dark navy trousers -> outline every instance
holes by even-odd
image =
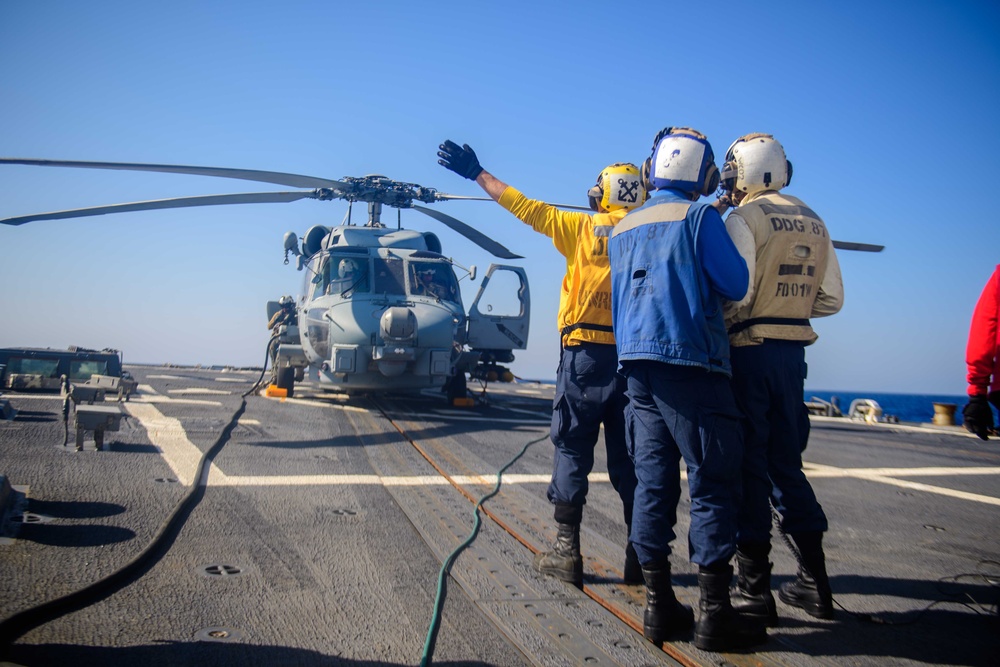
[[[641,564],[648,565],[664,560],[670,555],[680,495],[680,459],[685,460],[691,504],[691,521],[688,536],[690,561],[703,567],[728,562],[735,552],[738,508],[740,496],[742,446],[738,412],[727,376],[695,367],[647,361],[622,363],[627,380],[629,404],[626,413],[626,430],[629,448],[635,463],[637,482],[631,539]]]
[[[771,523],[770,500],[782,517],[782,529],[789,533],[827,531],[827,519],[802,469],[802,453],[807,445],[810,427],[808,412],[804,403],[804,383],[806,372],[804,344],[798,341],[765,340],[762,345],[731,347],[731,361],[733,369],[733,390],[744,417],[744,457],[743,480],[744,499],[739,519],[739,542],[769,542]]]
[[[617,372],[618,363],[615,345],[586,343],[563,348],[559,364],[550,435],[555,447],[552,478],[547,493],[548,500],[556,505],[555,519],[563,523],[579,523],[588,491],[588,476],[594,465],[594,452],[603,422],[610,482],[622,499],[626,525],[630,524],[636,480],[633,463],[629,456],[625,441],[624,411],[626,403],[624,378]]]

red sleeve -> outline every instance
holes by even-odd
[[[985,287],[975,308],[972,319],[966,353],[968,390],[969,395],[984,395],[988,392],[992,379],[995,385],[993,389],[1000,389],[1000,377],[997,377],[997,366],[1000,361],[998,353],[998,316],[1000,316],[1000,266],[998,266]]]

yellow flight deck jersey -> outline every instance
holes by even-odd
[[[563,345],[575,345],[585,342],[614,345],[615,341],[612,331],[611,288],[610,267],[607,244],[612,228],[628,213],[624,208],[608,213],[588,213],[562,210],[540,201],[526,198],[519,190],[508,186],[498,202],[519,219],[552,239],[555,247],[566,259],[567,266],[561,289],[558,323]]]

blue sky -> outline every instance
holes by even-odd
[[[0,4],[0,156],[171,163],[285,171],[331,178],[376,173],[458,194],[479,195],[479,188],[436,165],[436,145],[446,138],[472,145],[489,171],[534,198],[585,205],[585,192],[603,166],[614,161],[642,162],[657,131],[665,125],[690,125],[707,134],[719,159],[734,138],[752,131],[772,132],[784,145],[796,172],[788,192],[804,200],[824,218],[835,239],[885,244],[883,254],[840,252],[847,301],[840,315],[814,321],[821,338],[808,352],[810,388],[919,393],[964,392],[964,347],[973,305],[1000,256],[1000,233],[990,199],[1000,139],[996,126],[1000,97],[1000,8],[985,2],[840,2],[771,2],[746,15],[746,3],[714,2],[686,12],[674,3],[307,2],[8,2]],[[129,362],[260,364],[265,356],[265,301],[298,290],[302,275],[282,263],[282,235],[342,220],[346,203],[307,202],[160,211],[28,224],[0,230],[0,346],[119,348]],[[173,196],[280,189],[263,184],[175,175],[5,166],[0,168],[0,217]],[[512,365],[517,375],[553,378],[558,344],[555,321],[563,262],[550,243],[491,202],[450,202],[438,206],[524,255],[534,301],[529,346]],[[412,210],[403,214],[403,226],[436,231],[456,262],[487,267],[490,255]],[[463,281],[468,303],[475,288]]]

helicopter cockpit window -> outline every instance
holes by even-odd
[[[329,262],[329,257],[316,257],[310,264],[307,276],[311,284],[307,284],[307,292],[311,294],[311,298],[315,299],[325,294],[329,285],[329,274],[328,270]]]
[[[332,254],[329,264],[329,284],[326,293],[339,295],[345,297],[355,293],[366,293],[370,291],[369,270],[369,262],[367,257],[338,257]]]
[[[425,296],[448,301],[457,301],[459,290],[454,274],[448,265],[442,262],[410,262],[409,279],[410,293],[414,295]]]
[[[387,258],[374,258],[374,293],[380,294],[404,295],[406,291],[404,285],[404,265],[401,259],[394,257]]]

